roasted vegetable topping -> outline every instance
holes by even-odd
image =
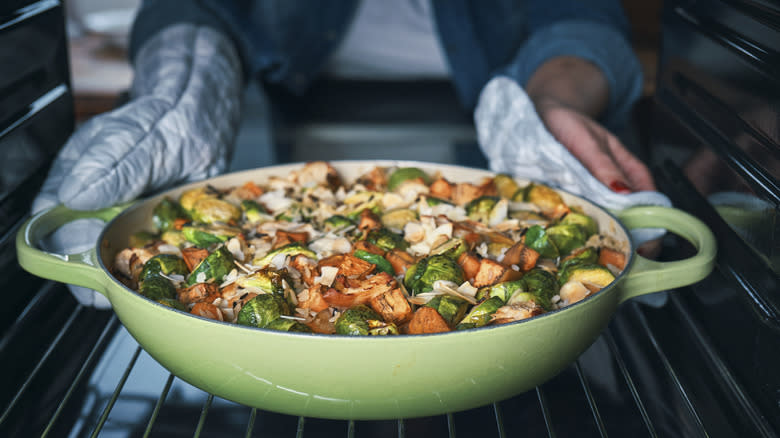
[[[471,182],[456,182],[416,167],[372,168],[352,182],[345,182],[329,162],[311,162],[286,175],[224,188],[204,186],[184,191],[178,199],[164,198],[154,207],[151,228],[131,235],[130,247],[118,252],[112,269],[125,284],[157,303],[204,318],[271,330],[361,336],[439,333],[523,320],[573,304],[607,287],[627,264],[626,249],[598,231],[610,228],[599,223],[578,205],[567,205],[557,191],[538,183],[523,186],[506,174]]]

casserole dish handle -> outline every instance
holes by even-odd
[[[630,229],[645,228],[663,228],[689,241],[698,250],[695,255],[686,259],[667,262],[653,261],[634,253],[635,261],[620,284],[621,293],[620,302],[637,296],[689,285],[697,282],[709,275],[713,268],[716,256],[716,240],[709,228],[697,218],[679,209],[666,207],[647,206],[631,208],[615,213],[622,224]]]
[[[37,276],[57,281],[93,289],[105,295],[107,283],[111,281],[101,268],[95,246],[81,253],[64,255],[47,252],[38,248],[38,243],[49,234],[70,222],[81,219],[95,218],[108,222],[133,203],[128,203],[93,211],[81,211],[69,209],[63,205],[58,205],[40,212],[34,215],[26,221],[18,232],[16,238],[16,245],[18,262],[27,271]]]

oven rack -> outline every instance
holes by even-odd
[[[5,331],[0,346],[0,356],[3,360],[0,436],[160,436],[359,437],[554,436],[774,436],[772,431],[684,307],[685,303],[673,294],[660,293],[645,302],[630,302],[621,307],[605,333],[574,363],[555,378],[527,393],[477,409],[437,416],[386,421],[339,421],[284,415],[243,406],[206,393],[187,384],[162,368],[136,343],[111,311],[99,311],[76,304],[63,285],[45,281],[13,325]],[[61,325],[33,346],[29,331],[41,324],[41,318],[51,315],[51,308],[66,309],[45,321]],[[691,376],[690,361],[696,364],[696,376]]]

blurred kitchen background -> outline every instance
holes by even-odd
[[[402,84],[361,82],[348,84],[325,81],[312,89],[304,104],[299,101],[285,100],[288,104],[270,109],[264,96],[252,85],[247,89],[242,123],[230,171],[248,169],[275,163],[319,159],[409,159],[484,167],[486,163],[477,148],[471,116],[460,107],[449,84],[437,81],[427,81]],[[70,41],[70,57],[77,123],[114,107],[122,101],[132,79],[132,73],[126,57],[129,30],[140,0],[66,0],[67,28]],[[624,6],[631,22],[635,47],[645,72],[644,102],[652,95],[655,81],[661,0],[634,1],[624,0]],[[638,141],[639,126],[632,126],[620,136],[638,155],[645,156]],[[642,101],[637,107],[637,118],[642,119],[645,105]]]

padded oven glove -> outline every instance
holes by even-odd
[[[77,130],[59,153],[38,196],[33,203],[33,213],[60,203],[70,208],[84,210],[97,209],[128,201],[180,183],[204,179],[219,174],[226,169],[240,119],[243,84],[241,65],[236,49],[228,38],[213,28],[179,23],[163,30],[147,41],[138,51],[134,61],[134,77],[128,103],[110,112],[94,117]],[[44,249],[61,253],[76,253],[94,246],[104,224],[98,220],[83,220],[67,224],[43,242]],[[88,289],[72,286],[72,291],[80,303],[105,308],[111,306],[102,295]]]
[[[480,146],[487,158],[491,171],[510,174],[514,177],[538,181],[586,198],[607,209],[620,210],[637,205],[651,205],[672,206],[669,198],[659,192],[649,191],[621,194],[613,192],[599,181],[561,144],[550,134],[536,112],[533,103],[522,88],[511,78],[498,76],[492,79],[482,90],[475,112],[475,123]],[[631,231],[635,246],[660,237],[666,232],[662,229],[637,229]]]

